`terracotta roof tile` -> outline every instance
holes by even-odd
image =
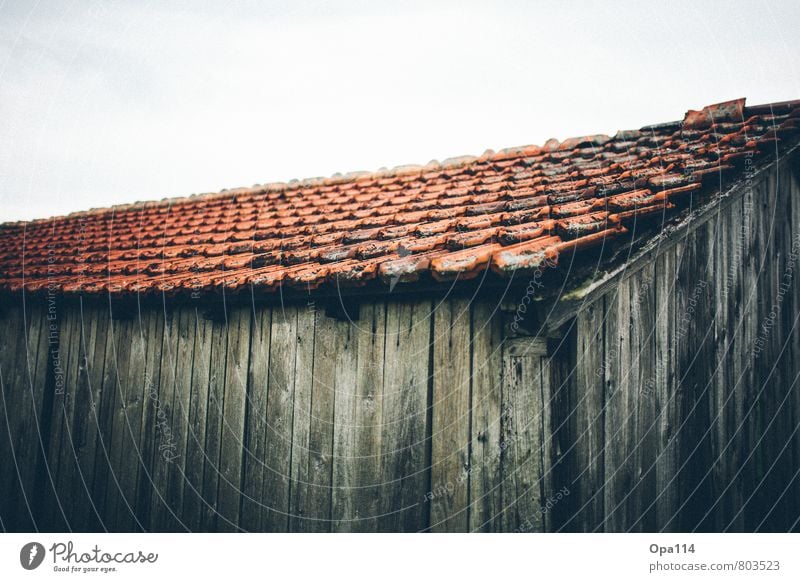
[[[686,112],[685,119],[616,132],[616,136],[592,135],[462,157],[427,164],[236,189],[219,193],[89,210],[64,217],[0,225],[0,288],[8,291],[58,289],[68,293],[148,293],[254,287],[269,293],[283,286],[310,289],[323,285],[360,285],[378,278],[388,285],[417,281],[427,274],[441,280],[471,278],[490,268],[499,276],[555,265],[562,253],[573,253],[620,238],[637,219],[670,214],[691,196],[707,196],[719,191],[719,182],[745,167],[746,161],[796,142],[800,133],[800,100],[747,107],[743,98]]]

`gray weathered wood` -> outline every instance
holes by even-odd
[[[231,309],[228,314],[227,326],[228,330],[227,359],[224,383],[224,397],[220,457],[219,465],[220,469],[218,495],[218,531],[234,531],[238,528],[241,499],[242,458],[244,440],[245,414],[250,344],[251,320],[250,308],[245,306]]]
[[[227,340],[228,328],[225,322],[214,319],[212,324],[211,337],[211,353],[207,392],[208,396],[207,400],[205,432],[203,482],[201,502],[201,521],[200,530],[205,531],[217,531],[218,489],[220,466],[221,435],[223,420],[224,384],[225,380],[227,357]]]
[[[317,345],[322,351],[315,361],[315,385],[327,386],[325,379],[331,375],[340,382],[328,389],[335,393],[335,410],[333,440],[333,456],[332,523],[334,531],[375,531],[381,510],[381,477],[382,473],[381,434],[382,429],[386,330],[386,306],[380,302],[361,305],[359,319],[348,326],[350,330],[343,330],[333,322],[327,321],[318,330],[327,333]],[[340,371],[327,371],[334,362]],[[348,369],[352,371],[352,379],[347,376]],[[332,336],[339,335],[338,343]]]
[[[430,375],[429,366],[429,349],[432,308],[430,301],[389,303],[387,310],[382,429],[381,433],[382,485],[380,512],[377,531],[417,531],[424,527],[428,511],[422,500],[430,482],[428,448],[430,429],[427,412]]]
[[[584,532],[590,532],[602,529],[604,518],[604,495],[605,477],[604,473],[605,435],[604,429],[606,365],[604,359],[603,343],[604,339],[603,328],[605,315],[604,300],[600,298],[583,309],[577,317],[576,376],[577,391],[575,409],[574,442],[575,478],[567,486],[576,498],[573,502],[574,514],[569,519],[575,522],[566,524],[569,529]]]
[[[269,383],[266,414],[267,423],[264,486],[263,495],[264,511],[262,525],[263,531],[286,531],[289,521],[289,504],[291,467],[293,402],[296,370],[296,356],[298,337],[297,307],[287,307],[283,309],[276,308],[273,312],[269,364]]]
[[[501,391],[503,366],[502,361],[502,317],[498,308],[488,302],[475,302],[473,306],[472,392],[471,455],[469,466],[470,505],[469,510],[469,531],[493,532],[502,530],[501,456],[503,451],[501,439],[501,428],[503,412]]]
[[[546,364],[547,348],[545,339],[533,337],[524,337],[507,341],[504,345],[504,371],[502,391],[503,405],[502,425],[504,449],[501,462],[504,531],[545,532],[547,494],[553,489],[546,483],[551,477],[549,470],[549,448],[552,444],[552,435],[544,432],[550,425],[550,400],[549,371]]]
[[[204,317],[196,308],[193,314],[196,326],[193,354],[194,362],[191,375],[191,391],[188,418],[185,467],[184,472],[184,490],[181,515],[182,523],[191,531],[199,531],[202,527],[202,518],[206,502],[203,496],[204,478],[204,470],[206,459],[205,440],[207,419],[208,395],[211,373],[213,323]]]
[[[471,372],[471,308],[468,300],[445,300],[438,305],[434,313],[432,419],[432,454],[430,499],[425,499],[430,508],[430,527],[433,532],[464,531],[468,530],[468,516],[470,468]]]
[[[266,435],[269,429],[266,422],[272,311],[270,308],[255,309],[251,335],[248,381],[247,420],[245,431],[244,482],[242,491],[241,528],[246,531],[260,531],[262,527],[263,497],[263,487],[265,471],[264,461],[266,452]]]
[[[298,343],[296,361],[295,397],[292,427],[292,454],[289,531],[331,531],[332,472],[333,460],[333,423],[336,375],[325,374],[325,364],[336,364],[340,342],[338,336],[347,331],[347,323],[331,321],[311,303],[298,311],[298,338],[309,338]]]

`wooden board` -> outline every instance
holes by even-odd
[[[225,321],[216,319],[212,322],[210,363],[207,394],[206,423],[204,436],[204,461],[200,531],[217,531],[218,491],[222,425],[223,421],[223,406],[226,368],[228,327]]]
[[[296,369],[296,357],[298,337],[298,315],[296,306],[273,310],[269,364],[269,373],[266,418],[267,424],[266,439],[264,487],[262,497],[264,508],[262,516],[262,531],[285,531],[288,527],[290,508],[289,500],[290,490],[292,439],[292,422],[294,411],[294,393]]]
[[[431,488],[424,500],[430,507],[430,531],[439,532],[467,531],[469,521],[470,460],[471,400],[472,379],[471,360],[471,309],[468,299],[442,301],[434,312],[432,414],[432,445]]]
[[[657,358],[655,369],[656,379],[654,395],[658,406],[657,442],[658,450],[655,469],[656,473],[655,497],[656,509],[656,523],[658,531],[678,531],[678,523],[675,519],[675,511],[680,503],[678,472],[681,467],[679,432],[682,420],[682,394],[679,388],[676,366],[677,350],[675,332],[675,297],[676,253],[669,251],[657,259],[656,268],[657,276],[655,292],[656,302],[656,330],[655,337]]]
[[[630,374],[632,398],[636,401],[634,437],[630,443],[634,472],[635,486],[626,501],[629,518],[628,531],[647,532],[656,530],[656,463],[659,451],[658,444],[658,424],[659,410],[656,398],[656,364],[658,356],[656,350],[656,328],[655,269],[653,264],[648,264],[630,278],[630,324],[631,348]]]
[[[605,479],[604,471],[605,439],[605,386],[606,369],[603,332],[605,316],[604,298],[587,306],[577,317],[576,344],[576,383],[574,432],[571,445],[574,449],[574,476],[567,485],[571,495],[575,495],[572,505],[574,512],[564,525],[567,530],[583,532],[602,531],[604,521]]]
[[[160,382],[163,349],[165,316],[164,311],[158,310],[142,317],[141,332],[146,335],[143,342],[147,345],[144,350],[144,359],[136,385],[131,387],[131,394],[141,393],[141,428],[137,445],[138,449],[136,474],[137,473],[135,513],[136,528],[147,531],[152,527],[151,518],[151,506],[154,492],[153,483],[154,478],[153,469],[154,450],[156,446],[155,438],[161,421],[158,417],[159,403],[158,394]],[[133,466],[129,471],[133,474]]]
[[[546,340],[534,337],[524,337],[506,341],[504,345],[503,361],[504,367],[502,393],[503,402],[502,431],[504,450],[501,459],[502,489],[503,502],[502,513],[505,531],[541,532],[545,531],[547,520],[547,502],[552,488],[548,481],[552,478],[549,460],[552,435],[548,430],[550,426],[550,391]]]
[[[387,307],[382,429],[381,434],[382,489],[377,531],[418,531],[427,527],[429,513],[422,498],[429,489],[430,479],[429,468],[431,463],[429,448],[430,423],[428,418],[430,373],[430,345],[432,306],[430,301],[390,303]]]
[[[202,516],[207,504],[203,496],[204,478],[204,469],[206,460],[205,439],[207,422],[208,396],[211,374],[213,323],[204,317],[198,310],[194,308],[193,313],[196,327],[191,378],[190,397],[186,443],[186,459],[184,465],[184,488],[181,515],[182,524],[190,531],[200,531],[202,527]]]
[[[503,366],[502,362],[503,342],[501,314],[494,304],[485,302],[474,302],[472,317],[472,384],[469,475],[469,531],[493,532],[502,530],[501,456],[504,448],[501,439],[501,428],[503,415],[501,390]]]
[[[240,505],[241,501],[242,455],[244,439],[245,413],[248,385],[248,372],[250,345],[251,314],[249,306],[232,308],[228,313],[227,330],[227,360],[224,379],[224,397],[219,466],[218,510],[217,531],[234,531],[238,529]]]
[[[336,376],[327,366],[335,365],[337,356],[336,351],[340,345],[346,351],[346,345],[339,341],[339,335],[347,329],[346,325],[326,317],[323,311],[310,304],[298,310],[298,338],[314,338],[300,341],[297,348],[294,408],[292,424],[292,461],[291,472],[289,530],[325,532],[331,529],[332,472],[333,462],[333,426]]]
[[[263,487],[265,474],[266,436],[268,429],[266,419],[268,391],[268,375],[270,356],[272,310],[268,308],[254,310],[254,317],[251,334],[248,381],[247,416],[245,432],[244,473],[240,527],[246,531],[260,531],[262,527],[263,499]]]
[[[340,367],[346,367],[355,357],[357,361],[354,383],[341,384],[342,373],[337,374],[338,383],[336,390],[336,416],[334,424],[334,464],[333,513],[335,531],[375,531],[381,511],[380,503],[382,466],[381,441],[382,430],[386,334],[386,305],[382,303],[371,303],[361,306],[359,320],[353,323],[355,337],[354,344]],[[324,384],[324,376],[318,382]]]
[[[95,459],[97,450],[98,418],[98,403],[101,393],[103,368],[105,359],[106,338],[109,318],[105,310],[86,308],[81,307],[82,332],[80,340],[80,351],[74,422],[73,427],[78,478],[73,483],[73,496],[84,510],[78,512],[73,522],[75,531],[96,531],[99,527],[102,507],[94,497]]]
[[[7,467],[0,476],[0,487],[12,497],[18,498],[19,478],[14,439],[16,420],[22,387],[19,377],[19,372],[24,369],[25,351],[25,317],[22,308],[9,310],[3,322],[5,331],[0,337],[0,389],[0,458],[5,459]],[[15,505],[11,503],[4,503],[0,512],[0,525],[3,531],[13,531],[16,511]]]

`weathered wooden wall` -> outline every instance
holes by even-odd
[[[534,355],[517,354],[513,389],[502,391],[503,361],[499,310],[463,299],[363,303],[357,320],[333,319],[314,306],[232,307],[221,318],[207,319],[199,307],[185,304],[131,311],[129,307],[39,301],[6,311],[0,365],[3,382],[2,459],[17,461],[18,473],[5,462],[1,522],[6,530],[217,531],[342,531],[493,530],[514,529],[540,501],[538,481],[546,467],[541,460],[543,392],[527,376],[544,374],[541,341]],[[511,436],[509,448],[501,447],[501,439]]]
[[[620,282],[589,302],[568,327],[576,347],[570,366],[575,372],[563,385],[576,399],[562,435],[567,474],[561,477],[578,490],[560,509],[563,517],[559,529],[566,531],[784,531],[800,529],[800,293],[800,188],[796,158],[744,185],[732,199],[656,251],[654,261],[644,261],[622,276]]]
[[[528,299],[487,294],[476,298],[364,300],[353,320],[329,317],[320,305],[259,306],[232,305],[210,317],[189,299],[131,308],[130,303],[66,302],[59,297],[5,297],[0,315],[0,460],[0,529],[12,531],[522,531],[797,530],[800,513],[800,387],[800,283],[800,188],[788,164],[673,239],[589,302],[557,332],[545,338],[510,329],[509,320]],[[779,305],[773,324],[763,331],[774,305]]]

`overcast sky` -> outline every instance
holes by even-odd
[[[606,133],[681,118],[686,110],[742,96],[751,104],[800,98],[800,4],[797,0],[744,2],[474,2],[383,2],[379,1],[193,2],[0,0],[0,221],[47,217],[87,208],[343,172],[414,163],[585,134]]]

